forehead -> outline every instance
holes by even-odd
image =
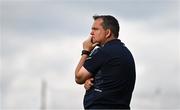
[[[103,20],[104,19],[99,18],[95,20],[93,24],[93,26],[102,26]]]

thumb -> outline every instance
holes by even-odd
[[[89,79],[92,81],[95,79],[93,78]]]
[[[95,43],[91,46],[93,47],[97,46],[99,43]]]

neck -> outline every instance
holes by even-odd
[[[108,38],[100,45],[103,46],[108,42],[114,39],[117,39],[113,37],[109,37],[111,38]]]

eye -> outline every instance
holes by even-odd
[[[93,29],[96,30],[98,30],[98,28]]]
[[[93,27],[92,30],[98,30],[98,28]]]

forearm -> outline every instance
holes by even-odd
[[[84,63],[88,56],[89,55],[83,54],[75,70],[75,77],[77,84],[78,82],[77,81],[81,82],[80,79],[81,81],[81,76],[82,76],[80,72],[79,72]]]
[[[82,56],[75,70],[75,79],[76,83],[80,84],[84,84],[86,80],[90,78],[91,76],[90,72],[83,67],[84,63],[91,52],[95,47],[97,45],[95,42],[94,45],[91,41],[92,37],[90,37],[85,41],[83,43],[83,47]]]

